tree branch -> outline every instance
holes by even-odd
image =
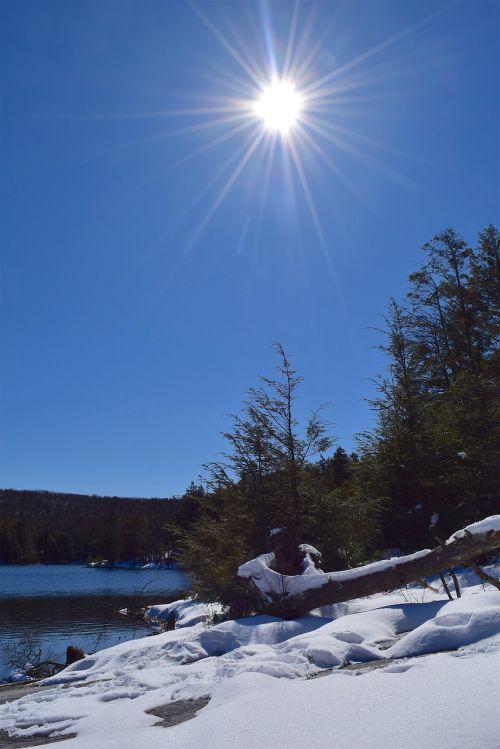
[[[472,559],[469,564],[471,568],[481,579],[491,584],[495,587],[500,590],[500,581],[495,578],[487,573],[480,567],[475,559]]]

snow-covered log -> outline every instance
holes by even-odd
[[[268,612],[285,618],[294,618],[316,608],[394,589],[460,565],[465,565],[476,557],[500,549],[500,515],[495,515],[473,524],[453,534],[447,541],[436,548],[423,550],[410,555],[380,561],[360,567],[338,572],[284,576],[272,568],[274,553],[265,554],[242,565],[237,572],[240,577],[249,579],[250,583],[268,604]]]

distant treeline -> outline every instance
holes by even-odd
[[[171,547],[171,539],[167,528],[181,518],[179,499],[130,499],[37,491],[23,491],[11,489],[0,490],[0,561],[6,563],[67,562],[104,558],[114,561],[162,554]]]

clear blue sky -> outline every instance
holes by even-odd
[[[1,486],[135,496],[179,494],[224,447],[219,433],[231,424],[226,414],[237,412],[248,387],[273,370],[272,340],[281,340],[304,379],[299,414],[323,402],[340,444],[352,450],[354,433],[368,429],[372,418],[365,398],[373,392],[370,379],[384,370],[374,331],[390,297],[404,295],[407,276],[423,262],[422,244],[450,224],[471,242],[487,223],[497,221],[499,205],[499,2],[490,0],[443,3],[438,0],[365,0],[313,2],[235,2],[126,0],[5,0],[0,4],[2,109],[1,179]],[[267,132],[235,103],[257,94],[251,74],[268,79],[273,58],[279,72],[286,62],[288,37],[290,70],[301,90],[319,85],[322,101],[304,101],[303,122],[286,141]],[[253,154],[244,156],[252,138],[261,138]],[[268,157],[273,138],[278,141],[272,162]]]

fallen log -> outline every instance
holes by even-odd
[[[274,554],[266,554],[241,566],[237,575],[249,579],[251,585],[267,603],[268,613],[285,618],[296,618],[316,608],[395,589],[461,565],[465,565],[476,557],[500,549],[500,514],[486,519],[457,532],[446,542],[431,550],[423,550],[407,556],[376,562],[357,568],[337,572],[289,576],[280,574],[271,567],[274,558]]]

